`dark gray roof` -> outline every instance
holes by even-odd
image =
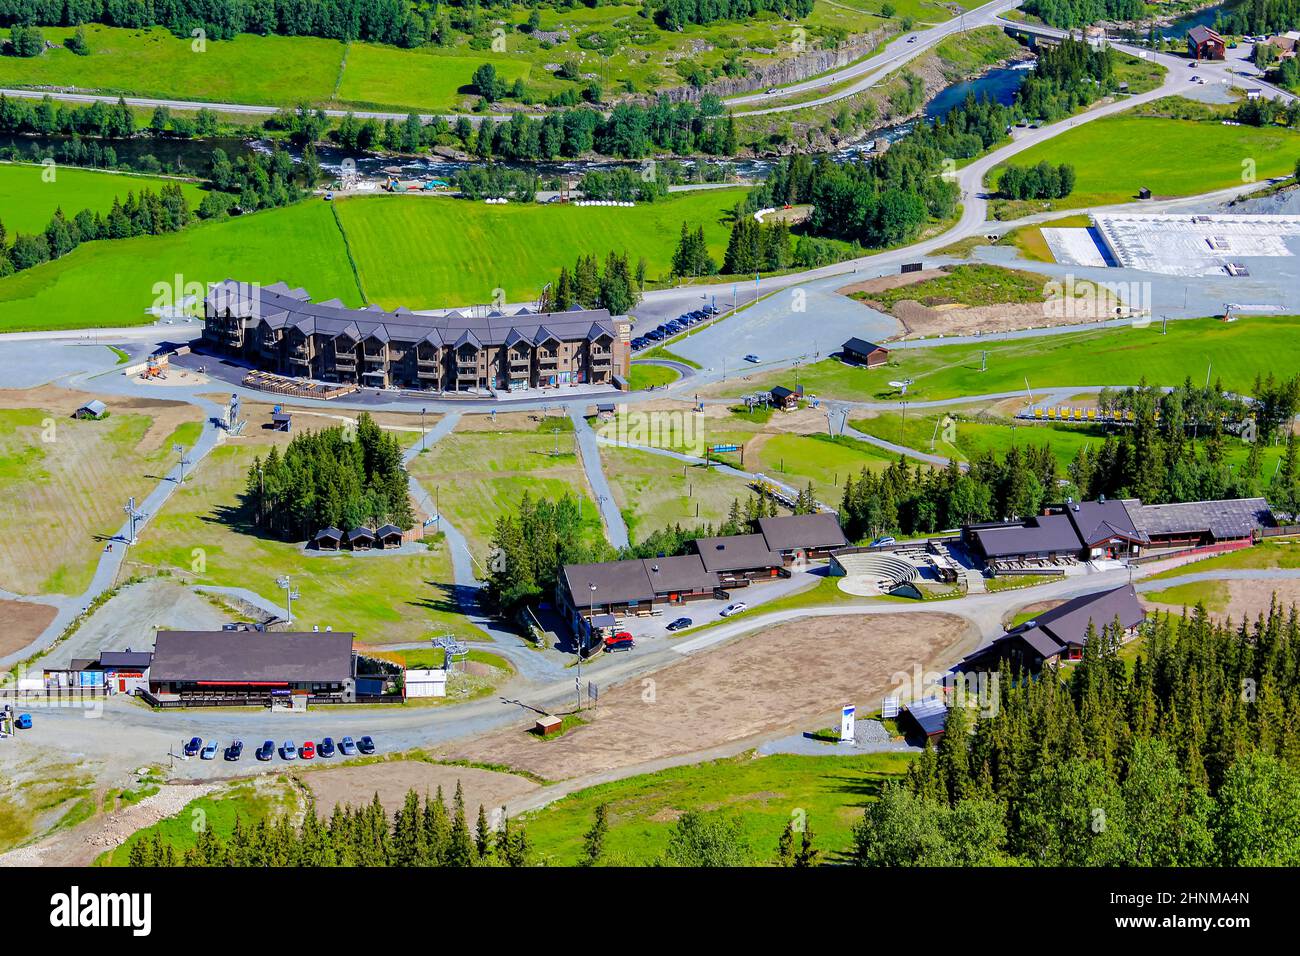
[[[78,408],[78,411],[86,411],[96,416],[102,415],[106,409],[105,403],[97,399],[92,399]]]
[[[1139,542],[1144,538],[1135,527],[1132,519],[1122,500],[1111,499],[1068,503],[1062,507],[1078,534],[1081,546],[1093,546],[1116,537]]]
[[[311,333],[414,342],[425,340],[482,346],[504,345],[513,336],[538,344],[549,336],[565,341],[596,338],[600,335],[616,336],[615,320],[606,309],[583,310],[538,314],[524,309],[510,316],[497,312],[481,316],[469,316],[453,311],[440,315],[421,315],[404,308],[390,312],[373,308],[350,309],[335,300],[324,303],[312,303],[303,290],[290,291],[282,281],[265,287],[229,279],[211,286],[204,301],[209,311],[263,321],[273,328],[293,327]]]
[[[1146,616],[1132,585],[1124,585],[1114,589],[1087,594],[1071,599],[985,644],[965,658],[965,662],[987,658],[991,650],[1010,641],[1023,641],[1045,659],[1059,655],[1068,645],[1082,646],[1086,641],[1089,624],[1099,633],[1118,618],[1122,627],[1127,630],[1140,624]]]
[[[640,559],[629,559],[619,561],[584,564],[564,565],[563,573],[571,595],[578,609],[595,604],[613,604],[630,602],[653,601],[654,592]],[[593,584],[597,586],[594,594],[589,586]]]
[[[373,540],[376,536],[374,531],[365,527],[355,527],[348,532],[347,537],[349,542],[358,540],[367,539]]]
[[[1034,517],[1020,522],[978,528],[973,532],[986,556],[992,558],[1024,554],[1077,551],[1081,546],[1075,529],[1069,518],[1064,515],[1047,515]]]
[[[100,653],[99,662],[102,667],[149,668],[153,656],[151,652],[137,652],[129,651],[104,651]]]
[[[1147,535],[1199,533],[1207,532],[1217,539],[1248,537],[1255,529],[1275,525],[1270,505],[1263,497],[1252,498],[1151,505],[1145,505],[1138,501],[1130,502],[1129,510],[1138,529]]]
[[[351,678],[353,634],[346,632],[160,631],[157,635],[150,677],[151,681],[248,682],[340,682]]]
[[[336,540],[341,541],[343,538],[343,534],[338,528],[332,527],[328,527],[320,530],[315,536],[313,540]]]
[[[700,538],[695,541],[695,545],[706,569],[714,572],[747,570],[784,566],[782,555],[773,551],[762,534],[748,534],[723,537]]]
[[[394,534],[403,535],[402,529],[392,524],[386,524],[375,530],[375,537],[382,538],[388,537]]]
[[[563,571],[570,593],[579,609],[591,603],[600,604],[652,601],[656,596],[685,591],[709,590],[720,585],[717,575],[707,570],[698,554],[646,559],[635,559],[579,565],[566,565]],[[592,595],[590,584],[598,586]]]
[[[869,342],[858,337],[852,337],[843,343],[842,348],[845,351],[851,351],[864,354],[868,354],[874,350],[881,349],[888,351],[885,347]]]
[[[1202,25],[1197,25],[1188,30],[1188,37],[1198,44],[1210,40],[1222,42],[1222,38],[1220,34],[1206,26]]]
[[[941,699],[936,697],[933,697],[910,703],[906,708],[908,713],[927,736],[942,732],[946,725],[947,707]]]
[[[759,529],[771,551],[782,551],[843,547],[848,543],[837,518],[828,512],[812,514],[759,518]]]
[[[685,591],[704,590],[717,587],[720,583],[716,574],[706,569],[698,553],[678,556],[662,557],[642,560],[642,564],[656,594]]]

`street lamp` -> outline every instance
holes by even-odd
[[[581,680],[581,667],[584,645],[584,636],[580,628],[577,640],[577,666],[575,678],[575,691],[578,711],[582,709]],[[597,587],[595,583],[589,582],[589,613],[587,621],[588,630],[592,629],[594,618],[594,606]]]
[[[184,480],[184,472],[186,464],[192,464],[192,460],[186,456],[184,446],[180,444],[174,444],[172,450],[177,453],[179,462],[179,471],[177,484],[183,484]]]
[[[292,588],[290,575],[285,575],[276,579],[276,585],[286,592],[286,623],[293,623],[292,610],[293,601],[300,597],[299,592]]]

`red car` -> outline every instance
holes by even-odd
[[[627,632],[621,632],[613,636],[604,640],[604,650],[607,652],[624,651],[628,651],[634,648],[635,644],[631,634]]]
[[[311,741],[307,741],[300,747],[300,755],[301,759],[313,759],[315,755],[315,744]]]

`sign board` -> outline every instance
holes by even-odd
[[[882,718],[889,719],[898,717],[900,710],[900,702],[898,696],[887,696],[883,698],[882,707]]]
[[[589,681],[587,687],[589,699],[595,703],[598,699],[598,685]]]
[[[923,265],[921,262],[916,262],[912,263],[905,263],[901,265],[901,273],[904,274],[922,271]]]
[[[855,706],[851,705],[847,705],[842,708],[840,735],[840,741],[851,741],[855,739]]]
[[[721,444],[717,445],[708,446],[708,451],[715,453],[735,452],[739,450],[739,446],[735,444]]]

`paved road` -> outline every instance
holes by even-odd
[[[802,82],[780,87],[775,94],[761,93],[747,94],[726,99],[725,104],[739,115],[764,115],[809,108],[834,102],[859,93],[879,83],[950,36],[997,23],[1000,15],[1019,6],[1022,0],[994,0],[984,5],[964,13],[945,23],[901,34],[886,45],[882,50],[841,69]],[[743,108],[845,83],[857,81],[824,96],[796,103],[749,109]]]
[[[590,486],[595,496],[605,530],[606,538],[613,547],[620,550],[629,546],[629,536],[626,524],[604,472],[596,434],[585,416],[585,406],[571,404],[567,410],[574,427],[577,452]]]

